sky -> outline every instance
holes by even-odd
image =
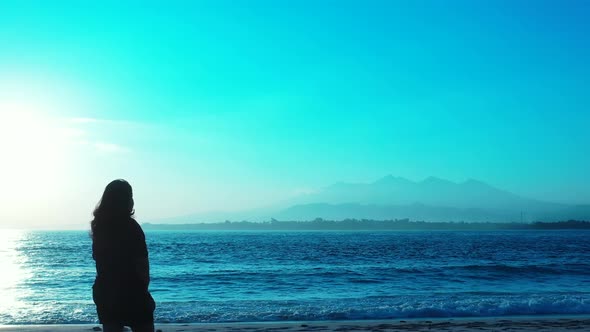
[[[474,178],[527,197],[564,203],[589,203],[590,83],[590,1],[327,1],[21,1],[3,0],[0,9],[0,227],[44,227],[50,225],[86,225],[106,183],[124,177],[133,185],[138,219],[148,220],[206,211],[233,211],[268,205],[339,182],[370,182],[389,174],[415,180],[435,176],[459,182]]]

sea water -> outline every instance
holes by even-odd
[[[151,265],[151,292],[157,303],[156,322],[210,322],[380,319],[424,317],[458,317],[559,314],[590,314],[590,231],[406,232],[247,232],[147,231],[146,235]],[[94,262],[91,257],[91,239],[86,231],[47,232],[0,231],[0,324],[97,323],[97,317],[91,295],[91,288],[95,275]]]

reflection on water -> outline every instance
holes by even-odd
[[[2,230],[0,233],[0,295],[0,315],[7,312],[10,309],[14,309],[22,305],[21,299],[25,296],[27,292],[26,288],[22,286],[27,279],[31,277],[31,271],[26,268],[27,256],[22,252],[21,248],[27,235],[27,231],[13,230]]]
[[[79,232],[67,231],[59,232],[0,230],[0,325],[5,324],[96,323],[96,314],[91,295],[91,289],[95,273],[91,253],[91,240],[87,232]]]

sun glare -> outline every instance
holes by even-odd
[[[62,179],[63,169],[66,155],[67,141],[63,130],[56,119],[49,116],[47,111],[49,106],[36,102],[8,100],[5,98],[0,100],[0,150],[2,154],[0,166],[0,178],[3,183],[3,188],[0,192],[0,198],[16,207],[24,207],[32,202],[25,198],[32,198],[38,195],[44,195],[43,188],[50,187]]]

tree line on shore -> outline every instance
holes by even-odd
[[[590,229],[590,221],[573,220],[554,222],[510,223],[483,222],[438,222],[412,221],[408,219],[377,220],[361,219],[327,220],[319,218],[309,221],[281,221],[274,219],[263,222],[237,221],[229,221],[214,223],[168,224],[157,224],[147,223],[143,224],[143,228],[155,230],[262,230],[285,231],[346,231],[351,230],[368,231],[391,230],[421,230],[425,231],[440,230],[556,230],[579,229]]]

